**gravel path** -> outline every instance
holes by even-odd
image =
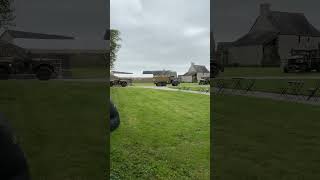
[[[287,95],[286,96],[276,93],[261,92],[257,91],[252,92],[244,93],[240,91],[233,91],[230,89],[225,89],[223,94],[232,95],[244,96],[251,97],[264,98],[271,99],[277,101],[283,101],[299,103],[319,106],[320,104],[320,98],[311,98],[310,100],[306,100],[307,98],[307,96],[303,96]],[[217,90],[215,87],[214,89],[215,93]]]
[[[236,78],[253,79],[258,79],[265,80],[263,79],[270,80],[268,79],[274,80],[278,80],[295,79],[320,79],[320,76],[292,76],[269,76],[253,77],[245,77],[237,76]],[[236,77],[217,77],[219,78],[214,78],[217,79],[231,79]]]

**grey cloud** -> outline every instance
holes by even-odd
[[[116,64],[116,69],[123,71],[127,71],[136,73],[140,73],[144,70],[165,69],[176,70],[180,74],[186,72],[190,65],[191,61],[200,64],[205,64],[209,69],[209,35],[210,29],[209,19],[210,17],[209,0],[197,1],[193,1],[177,0],[173,1],[169,0],[134,0],[130,3],[126,0],[111,0],[111,27],[121,31],[122,40],[122,47],[119,52],[119,58]]]

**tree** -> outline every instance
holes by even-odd
[[[14,14],[14,10],[13,6],[14,0],[0,0],[0,28],[7,28],[9,26],[13,26],[14,24],[13,22],[15,18]]]
[[[121,48],[121,44],[118,42],[121,41],[120,35],[120,31],[118,30],[112,29],[110,35],[110,68],[113,68],[114,64],[114,62],[115,62],[117,58],[117,54],[120,48]]]

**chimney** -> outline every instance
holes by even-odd
[[[268,3],[264,3],[260,5],[260,15],[263,16],[268,16],[270,14],[271,10],[270,9],[271,5]]]

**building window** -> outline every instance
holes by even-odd
[[[298,41],[300,45],[301,42],[301,36],[299,36]]]

